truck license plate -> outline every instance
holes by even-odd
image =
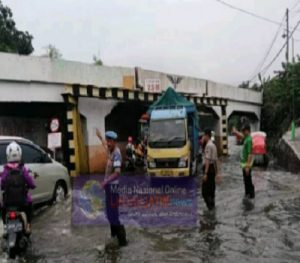
[[[169,170],[166,170],[162,171],[162,176],[173,176],[173,171]]]

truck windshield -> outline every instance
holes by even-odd
[[[183,119],[169,119],[167,120],[154,120],[150,121],[149,138],[149,146],[153,148],[170,148],[181,147],[185,145],[186,141],[186,137],[185,120]]]

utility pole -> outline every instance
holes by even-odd
[[[289,22],[289,9],[286,9],[286,88],[289,94],[289,66],[288,68],[289,62],[289,41],[290,37]],[[294,110],[295,112],[294,105],[294,81],[291,88],[293,89],[291,106],[290,111],[292,117],[291,128],[291,140],[294,141],[295,139],[295,117]]]
[[[292,61],[293,65],[295,62],[294,49],[294,40],[295,42],[294,37],[292,37]]]
[[[290,39],[289,32],[289,9],[286,9],[286,28],[287,26],[286,31],[286,48],[287,46],[286,51],[286,60],[288,66],[289,60],[289,37]]]

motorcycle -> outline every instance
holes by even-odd
[[[127,148],[126,151],[126,156],[125,167],[126,171],[134,171],[135,169],[135,155],[133,151],[129,148]]]
[[[8,208],[5,216],[6,222],[4,225],[4,233],[3,237],[6,242],[4,242],[4,250],[8,253],[9,257],[13,259],[17,256],[22,256],[26,253],[29,243],[30,243],[29,234],[26,233],[27,218],[25,213],[14,208]]]
[[[141,143],[136,144],[135,151],[136,155],[136,159],[135,162],[136,166],[140,167],[144,167],[145,165],[145,157],[147,154],[147,150],[144,144],[142,143],[144,142],[139,142]]]

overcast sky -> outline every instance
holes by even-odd
[[[43,48],[50,43],[56,46],[61,52],[65,59],[91,63],[94,54],[100,55],[106,65],[115,66],[139,66],[143,68],[184,75],[188,75],[236,85],[245,80],[249,79],[263,58],[279,26],[258,19],[227,7],[214,0],[50,0],[1,0],[11,8],[18,28],[24,30],[28,30],[34,37],[33,43],[35,50],[34,55],[40,55],[45,52]],[[291,12],[291,28],[300,20],[300,1],[294,0],[224,0],[228,3],[280,22],[287,7],[291,8],[298,4]],[[273,58],[284,42],[281,32],[266,63]],[[284,51],[268,73],[281,69],[281,63],[284,59]],[[298,40],[295,44],[295,52],[300,51]],[[300,28],[295,37],[300,41]]]

